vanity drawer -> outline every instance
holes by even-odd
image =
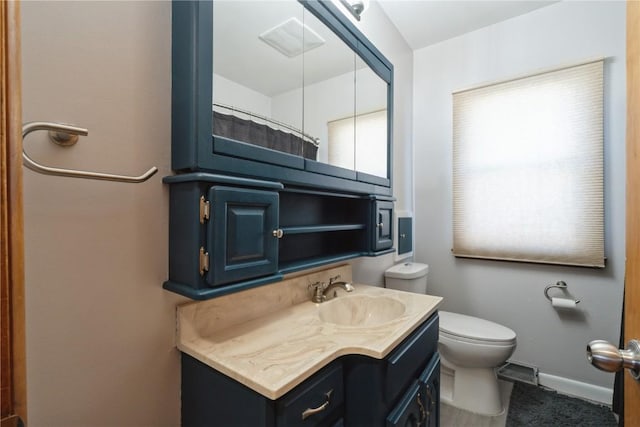
[[[386,394],[389,401],[395,400],[399,393],[414,379],[418,377],[419,373],[437,350],[439,319],[437,313],[415,331],[391,353],[387,359],[386,382],[387,386],[386,390]]]
[[[276,425],[280,427],[333,425],[342,417],[344,398],[342,365],[337,363],[322,371],[311,379],[306,381],[302,388],[296,388],[277,402],[277,416]]]

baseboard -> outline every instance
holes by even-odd
[[[540,372],[539,375],[539,384],[546,387],[556,390],[560,393],[611,406],[613,398],[613,389],[594,385]]]

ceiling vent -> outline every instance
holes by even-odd
[[[288,57],[294,57],[324,44],[325,40],[320,37],[316,32],[295,18],[291,18],[286,21],[266,31],[259,36],[260,39],[280,52]]]

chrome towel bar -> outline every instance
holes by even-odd
[[[138,176],[129,176],[96,172],[66,169],[45,166],[36,162],[28,156],[23,147],[23,165],[36,172],[49,175],[112,181],[119,182],[138,183],[146,181],[159,170],[154,166],[143,174]],[[22,130],[23,143],[26,136],[33,131],[42,130],[48,130],[50,139],[57,144],[63,146],[69,146],[76,143],[79,135],[85,136],[89,134],[87,129],[65,124],[49,122],[28,122],[23,125]]]

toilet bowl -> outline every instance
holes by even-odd
[[[443,311],[439,311],[439,323],[440,327],[438,347],[442,363],[440,396],[442,402],[474,413],[493,416],[501,414],[504,410],[500,394],[495,368],[501,366],[514,352],[516,345],[516,334],[511,329],[493,322],[475,317]],[[428,265],[416,263],[404,263],[392,267],[385,272],[385,287],[393,289],[426,294]]]
[[[443,368],[441,374],[441,398],[443,402],[462,409],[480,414],[493,416],[501,414],[504,410],[495,369],[503,364],[514,352],[516,345],[516,334],[511,329],[490,321],[460,314],[440,311],[440,332],[438,346]]]

